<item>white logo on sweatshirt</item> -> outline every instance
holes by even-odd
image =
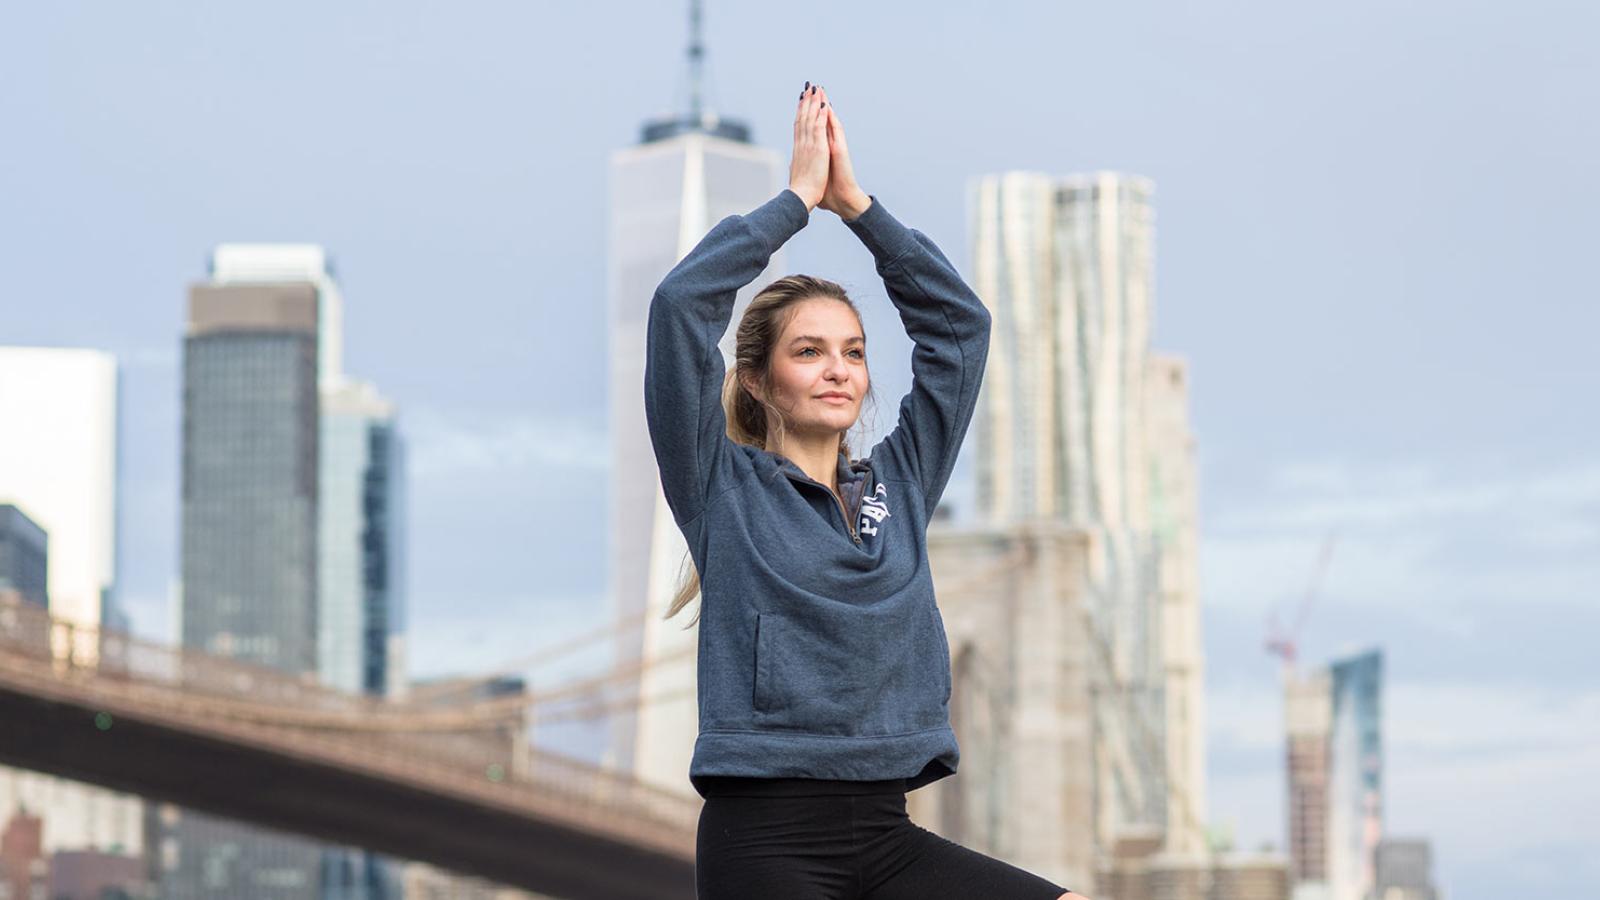
[[[879,532],[877,526],[885,518],[891,515],[886,502],[886,486],[879,482],[873,494],[863,497],[860,509],[861,518],[860,531],[866,534],[875,535]]]

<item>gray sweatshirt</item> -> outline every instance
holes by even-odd
[[[960,752],[949,722],[950,654],[929,568],[925,530],[952,470],[975,406],[988,349],[991,316],[932,240],[896,220],[874,196],[868,211],[846,224],[871,252],[886,290],[913,342],[912,388],[900,403],[896,428],[859,461],[838,457],[839,485],[851,511],[848,518],[831,492],[783,456],[729,440],[720,395],[725,369],[718,343],[731,317],[737,291],[760,275],[777,249],[809,222],[809,210],[797,195],[786,189],[748,214],[724,217],[662,280],[649,307],[644,388],[647,423],[667,501],[701,578],[698,660],[699,731],[690,766],[690,782],[703,794],[699,776],[720,775],[868,780],[907,778],[907,791],[955,773]]]

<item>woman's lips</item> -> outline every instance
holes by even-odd
[[[819,399],[830,402],[849,402],[850,398],[843,395],[832,394],[819,396]]]

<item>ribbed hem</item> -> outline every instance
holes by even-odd
[[[907,792],[954,773],[960,754],[953,730],[947,725],[927,730],[896,735],[850,736],[751,730],[703,730],[697,738],[690,767],[690,781],[704,797],[699,776],[738,776],[754,778],[803,778],[861,782],[905,779]]]

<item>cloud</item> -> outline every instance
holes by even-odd
[[[534,417],[518,414],[495,415],[450,413],[426,409],[408,413],[404,427],[409,439],[411,473],[418,478],[464,474],[539,472],[553,467],[587,471],[604,470],[610,466],[610,446],[607,431],[589,419],[573,417]]]
[[[1299,462],[1277,468],[1266,479],[1267,496],[1232,508],[1208,524],[1222,533],[1237,534],[1321,531],[1342,526],[1387,532],[1456,518],[1507,515],[1541,524],[1544,538],[1568,544],[1596,540],[1600,525],[1589,519],[1575,520],[1600,508],[1600,462],[1556,471],[1503,473],[1479,479],[1449,479],[1428,465],[1412,464],[1361,466],[1336,462]]]
[[[1296,605],[1308,589],[1323,542],[1332,535],[1337,541],[1320,593],[1342,605],[1399,609],[1401,613],[1429,617],[1464,634],[1461,618],[1452,623],[1439,613],[1508,602],[1555,608],[1593,605],[1600,593],[1600,463],[1549,471],[1501,474],[1492,478],[1446,477],[1428,467],[1413,465],[1361,467],[1334,463],[1303,463],[1279,468],[1268,475],[1259,494],[1231,500],[1229,508],[1204,524],[1200,557],[1205,603],[1263,613],[1277,604]]]

